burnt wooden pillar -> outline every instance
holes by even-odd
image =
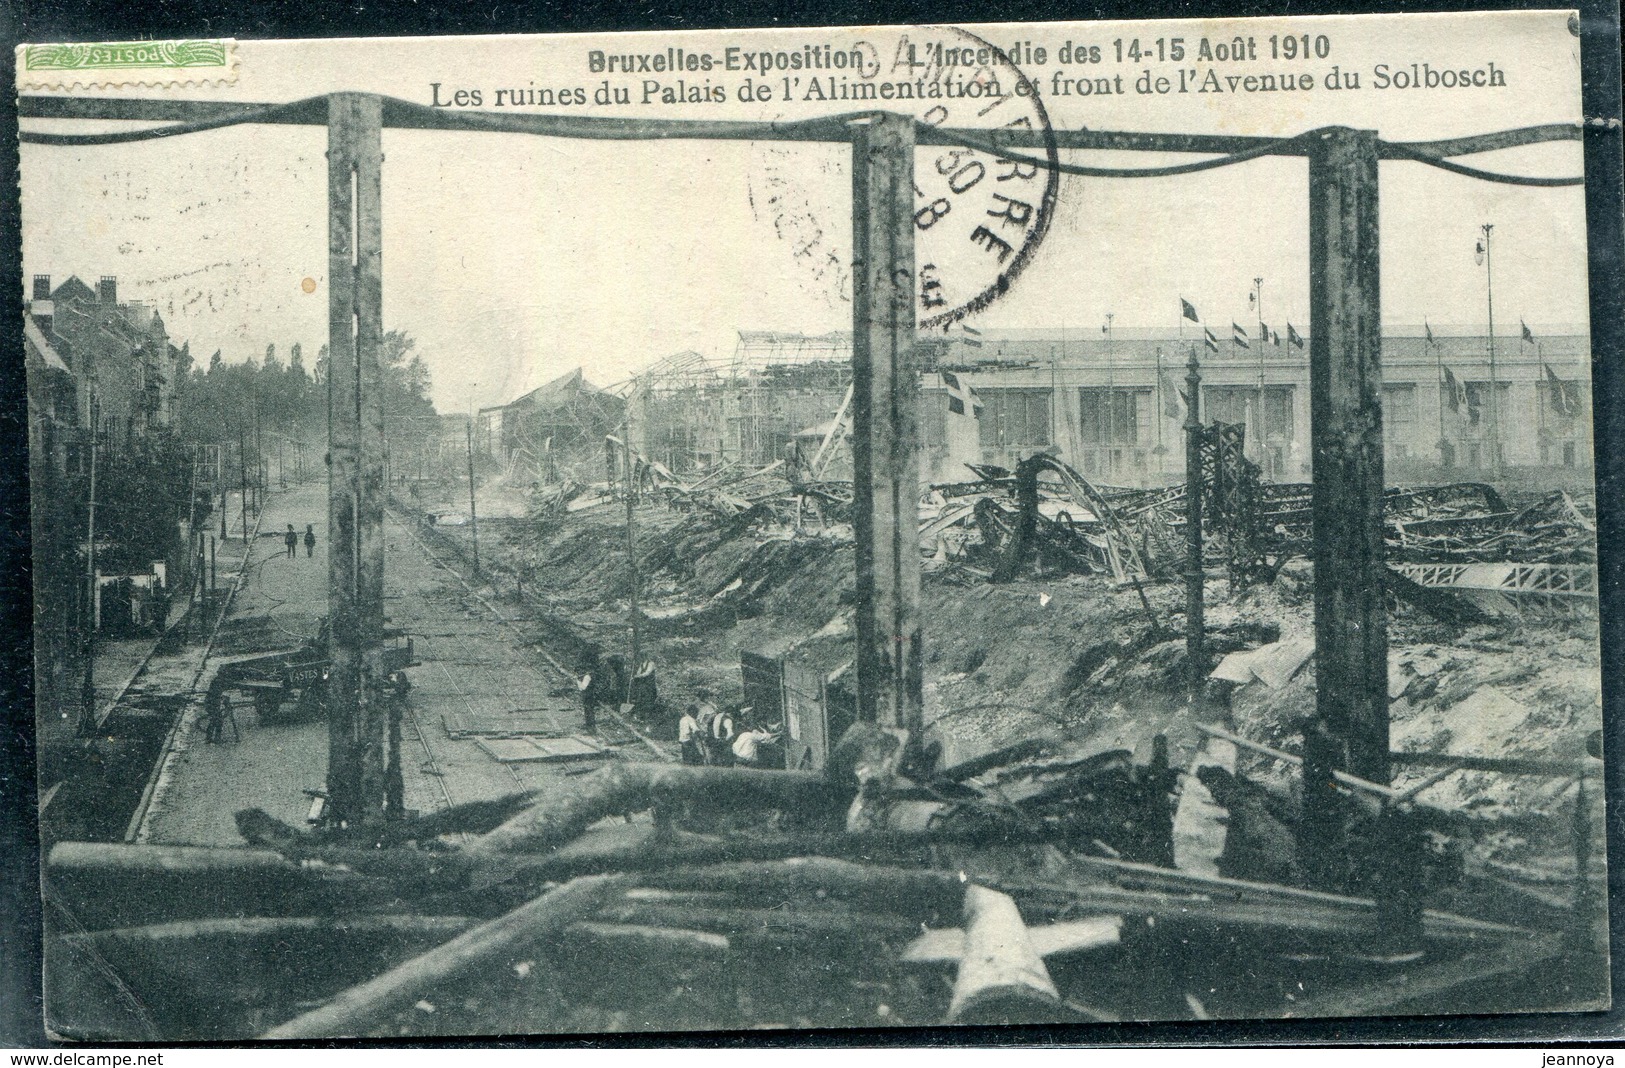
[[[383,573],[383,438],[379,352],[381,337],[381,100],[371,95],[342,93],[329,97],[328,154],[329,192],[329,575],[330,669],[328,681],[329,749],[328,787],[332,815],[352,823],[376,821],[384,816],[386,795],[387,705],[382,689]]]
[[[1377,142],[1375,132],[1331,127],[1314,133],[1309,149],[1310,377],[1313,471],[1314,600],[1317,659],[1317,716],[1325,731],[1342,743],[1349,773],[1383,785],[1390,781],[1383,503],[1383,455],[1380,354],[1380,298]]]
[[[922,657],[919,612],[918,477],[918,367],[915,342],[914,277],[914,124],[908,117],[884,113],[855,128],[853,162],[853,342],[854,514],[858,593],[856,675],[859,719],[917,732],[922,725]]]

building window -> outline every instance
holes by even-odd
[[[1251,387],[1219,386],[1204,388],[1204,421],[1246,425],[1249,436],[1255,435],[1259,422],[1257,411],[1261,402],[1263,434],[1266,441],[1288,443],[1294,439],[1294,386]]]
[[[1151,391],[1147,389],[1080,388],[1080,432],[1084,446],[1131,446],[1144,443],[1151,402]]]
[[[1047,446],[1052,441],[1050,428],[1051,392],[1043,389],[983,389],[977,391],[984,407],[979,421],[979,442],[985,448]]]
[[[1566,467],[1572,467],[1576,466],[1577,452],[1576,443],[1572,442],[1565,442],[1563,446],[1563,465]]]
[[[1467,381],[1465,385],[1467,420],[1469,427],[1488,426],[1491,416],[1491,409],[1489,385],[1488,381]],[[1511,387],[1509,383],[1497,382],[1497,395],[1500,418],[1504,421],[1510,412],[1510,397]]]
[[[1383,384],[1382,390],[1385,449],[1387,458],[1392,461],[1404,461],[1410,459],[1412,443],[1415,437],[1417,420],[1417,401],[1415,385],[1407,383]]]
[[[1383,398],[1383,416],[1385,428],[1392,436],[1408,439],[1417,422],[1417,407],[1416,388],[1414,384],[1384,384],[1382,388]]]

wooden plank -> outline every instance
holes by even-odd
[[[538,710],[535,714],[513,713],[480,714],[464,712],[446,712],[442,714],[442,724],[449,737],[456,739],[478,736],[497,737],[535,736],[542,737],[568,737],[575,733],[559,726],[560,717],[566,717],[565,721],[573,723],[579,720],[580,706],[561,703],[557,708]]]
[[[478,747],[500,763],[552,763],[603,758],[612,754],[604,748],[578,735],[544,740],[532,738],[475,738]]]
[[[1318,720],[1346,751],[1346,761],[1338,769],[1382,786],[1390,781],[1383,505],[1383,454],[1380,352],[1380,288],[1377,137],[1374,132],[1331,127],[1312,138],[1309,160],[1310,248],[1310,379],[1313,461],[1314,586]],[[1305,831],[1314,836],[1320,821],[1306,810]],[[1327,792],[1310,790],[1310,803],[1332,796]]]
[[[853,323],[854,522],[857,563],[857,698],[859,719],[916,732],[923,726],[922,657],[919,611],[918,487],[918,358],[915,347],[913,196],[915,123],[900,115],[880,114],[856,128],[853,153]]]

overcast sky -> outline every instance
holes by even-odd
[[[738,329],[820,332],[850,328],[850,174],[845,146],[722,142],[584,142],[526,136],[389,130],[384,133],[384,313],[386,327],[410,332],[431,367],[441,410],[499,403],[578,365],[602,385],[685,348],[728,362]],[[201,360],[218,347],[232,361],[300,341],[310,361],[326,335],[325,131],[319,127],[240,127],[174,139],[100,148],[22,147],[24,275],[118,275],[122,297],[149,300]],[[1264,277],[1264,319],[1308,324],[1306,165],[1302,159],[1268,158],[1200,174],[1160,179],[1062,178],[1054,226],[1011,291],[969,322],[975,326],[1098,329],[1109,312],[1119,327],[1174,327],[1183,295],[1219,330],[1254,321],[1246,300],[1255,275]],[[1293,69],[1324,75],[1333,63],[1368,74],[1376,63],[1504,71],[1507,88],[1277,94],[1044,97],[1053,123],[1070,128],[1290,134],[1333,123],[1376,129],[1389,140],[1430,139],[1579,118],[1578,44],[1559,13],[1374,19],[1261,20],[1259,24],[1150,24],[978,30],[997,43],[1093,41],[1180,35],[1188,39],[1326,33],[1334,55]],[[1583,191],[1492,185],[1408,162],[1383,163],[1381,195],[1383,314],[1387,324],[1482,324],[1485,272],[1473,260],[1478,224],[1493,221],[1497,325],[1511,331],[1522,317],[1538,332],[1582,328],[1588,319]],[[299,43],[242,42],[238,84],[175,94],[231,100],[289,100],[339,88],[376,91],[428,103],[429,85],[598,84],[582,57],[603,43],[568,37]],[[704,108],[619,108],[613,112],[676,118],[795,118],[854,110],[852,103],[729,104]],[[1473,157],[1473,165],[1532,175],[1580,174],[1580,146],[1564,142]],[[894,54],[897,31],[730,31],[708,45],[864,40]],[[631,52],[704,43],[680,34],[649,34],[613,46]],[[1066,158],[1109,166],[1147,166],[1158,157],[1071,153]],[[1220,72],[1262,74],[1290,67],[1261,62]],[[1046,94],[1057,65],[1027,68]],[[942,150],[921,149],[916,165],[927,174]],[[1135,76],[1144,67],[1104,65],[1091,72]]]

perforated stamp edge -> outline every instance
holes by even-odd
[[[16,47],[19,92],[41,89],[115,89],[127,87],[206,87],[232,85],[237,81],[239,57],[235,39],[191,39],[187,40],[25,44]]]

